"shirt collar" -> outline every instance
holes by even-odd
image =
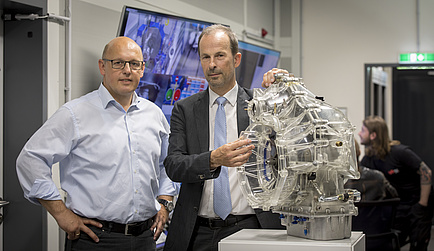
[[[117,103],[117,102],[112,96],[104,85],[101,83],[99,88],[98,91],[100,98],[101,98],[102,106],[106,109],[110,103]],[[135,107],[139,108],[139,104],[140,102],[136,93],[137,92],[133,92],[132,102],[131,106],[135,106]]]
[[[226,98],[231,106],[235,106],[238,94],[238,84],[236,83],[234,87],[229,91],[225,94],[222,96]],[[209,103],[211,108],[216,102],[216,98],[221,97],[213,91],[212,92],[211,88],[207,88],[209,89]]]

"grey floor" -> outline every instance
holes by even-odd
[[[432,227],[431,234],[431,239],[428,247],[428,251],[434,251],[434,227]],[[410,245],[408,244],[406,245],[400,249],[402,250],[400,251],[409,251],[410,247]]]

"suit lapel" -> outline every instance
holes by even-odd
[[[195,119],[197,132],[199,145],[202,152],[205,152],[209,150],[209,95],[208,90],[201,91],[200,96],[193,106],[193,110]]]
[[[237,108],[237,117],[238,131],[238,135],[247,128],[250,123],[250,120],[248,116],[247,109],[247,104],[246,100],[250,100],[252,97],[248,95],[244,89],[239,86],[238,87]]]

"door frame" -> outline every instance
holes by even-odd
[[[31,20],[17,21],[10,19],[2,20],[2,60],[3,64],[1,105],[2,109],[2,162],[1,185],[4,200],[10,201],[9,205],[3,209],[4,216],[1,247],[4,250],[24,248],[28,249],[47,250],[47,213],[42,207],[31,204],[24,197],[16,175],[15,167],[16,157],[28,138],[46,119],[47,98],[45,94],[47,86],[47,58],[46,54],[47,48],[47,27],[43,20],[29,21]],[[0,8],[4,14],[10,14],[12,18],[16,14],[26,14],[33,13],[41,15],[46,12],[47,0],[34,0],[31,5],[22,2],[26,1],[16,0],[12,1],[6,0],[1,3]],[[32,67],[22,68],[20,60],[26,59]],[[19,132],[13,128],[20,128]]]
[[[4,115],[3,110],[4,112],[4,61],[3,56],[0,58],[0,118],[4,119]],[[0,153],[0,197],[4,199],[3,192],[3,155],[3,149]],[[4,22],[2,18],[0,18],[0,51],[2,55],[4,55],[4,42],[3,38],[4,36]],[[0,125],[0,144],[4,150],[3,129],[3,125],[4,125],[3,121]],[[3,223],[0,226],[0,251],[3,251]],[[0,16],[3,16],[3,9],[0,9]],[[3,208],[0,208],[0,214],[3,214]]]
[[[371,87],[371,73],[372,73],[371,69],[374,67],[381,67],[386,68],[390,67],[392,71],[389,73],[390,80],[388,80],[388,86],[386,86],[386,92],[389,92],[388,97],[389,99],[385,101],[385,105],[386,115],[384,118],[389,128],[389,133],[393,136],[393,97],[392,93],[393,89],[393,70],[399,67],[434,67],[434,64],[431,63],[427,64],[410,64],[388,63],[365,63],[364,68],[364,80],[365,84],[364,97],[365,103],[364,110],[365,112],[364,117],[366,117],[375,114],[371,114],[372,99],[373,97],[371,96],[373,91]]]

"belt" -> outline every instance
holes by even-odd
[[[140,235],[146,230],[150,229],[153,223],[153,221],[151,217],[150,219],[146,220],[146,221],[128,224],[123,224],[95,219],[95,221],[99,222],[103,225],[103,229],[107,229],[107,230],[112,232],[121,233],[125,235],[129,235],[136,236]]]
[[[197,223],[202,226],[207,226],[211,228],[219,228],[231,226],[236,224],[241,221],[252,217],[256,215],[254,214],[251,214],[247,215],[228,215],[228,216],[225,220],[218,218],[214,219],[201,217],[199,215],[197,218]]]

